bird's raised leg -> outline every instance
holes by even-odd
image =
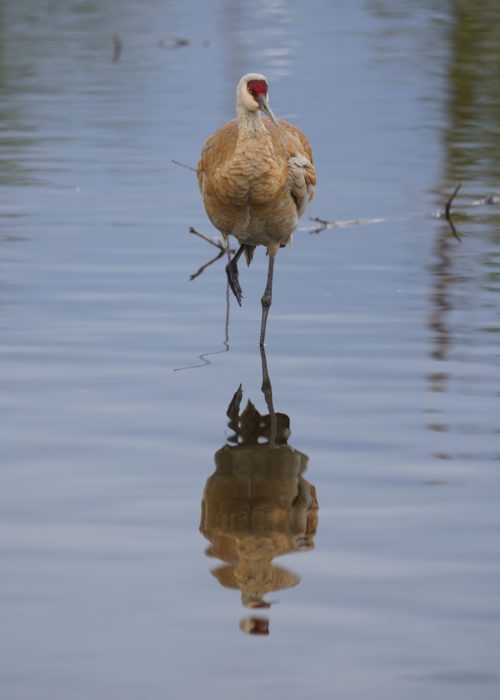
[[[226,266],[226,272],[229,285],[239,305],[241,306],[241,301],[243,297],[242,291],[239,282],[238,266],[237,265],[239,259],[245,248],[243,243],[230,261]]]
[[[262,307],[262,315],[260,341],[260,347],[264,347],[266,329],[267,319],[272,300],[272,286],[273,278],[274,260],[277,250],[269,246],[268,251],[269,260],[268,265],[268,273],[266,287],[261,301]]]

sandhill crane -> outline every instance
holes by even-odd
[[[272,300],[272,290],[274,259],[279,248],[287,244],[301,216],[315,193],[316,175],[309,141],[301,130],[282,119],[277,120],[269,107],[268,96],[268,82],[265,76],[252,73],[243,76],[237,85],[236,96],[237,119],[225,124],[205,141],[197,170],[198,183],[208,217],[225,238],[232,235],[239,241],[239,248],[226,267],[229,284],[240,306],[243,294],[239,283],[237,263],[243,252],[249,265],[257,244],[266,246],[269,259],[267,281],[262,300],[262,313],[260,346],[264,346],[267,319]],[[261,111],[267,116],[263,119]]]

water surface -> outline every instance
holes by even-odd
[[[0,232],[1,514],[1,695],[10,700],[161,697],[318,698],[497,698],[499,690],[499,354],[500,204],[479,202],[499,193],[500,120],[498,10],[495,2],[473,3],[307,2],[40,2],[4,2],[0,11]],[[193,174],[170,161],[195,165],[203,139],[233,114],[235,82],[247,71],[264,72],[270,79],[273,111],[304,128],[315,151],[320,186],[308,214],[329,220],[383,219],[378,223],[308,232],[315,224],[305,217],[291,249],[279,252],[266,351],[270,383],[262,393],[262,361],[257,345],[266,260],[262,250],[241,276],[245,304],[227,309],[226,282],[221,259],[191,283],[188,277],[218,251],[187,232],[190,225],[212,237]],[[463,185],[452,207],[459,243],[445,220],[435,216],[459,180]],[[216,496],[221,470],[240,500],[235,516],[227,490]],[[207,503],[220,508],[216,535],[202,521]],[[166,35],[185,37],[190,43],[175,49]],[[120,36],[121,53],[113,63],[113,33]],[[238,414],[232,401],[242,385]],[[242,597],[243,579],[253,592]]]

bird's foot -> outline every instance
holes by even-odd
[[[228,280],[229,285],[240,307],[243,297],[242,291],[239,282],[239,276],[237,264],[232,260],[226,265],[226,272]]]

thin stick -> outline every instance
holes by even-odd
[[[341,220],[329,220],[318,217],[309,217],[310,221],[318,222],[319,226],[314,228],[308,227],[301,227],[297,231],[307,232],[311,234],[319,234],[326,230],[366,225],[371,224],[404,222],[414,219],[424,219],[429,217],[435,219],[446,219],[455,238],[460,241],[461,239],[454,225],[451,208],[454,200],[461,187],[462,183],[458,183],[443,207],[439,209],[436,213],[428,214],[422,212],[418,212],[396,217]],[[485,205],[495,205],[500,203],[500,196],[495,194],[490,194],[467,204],[461,206],[461,211],[470,207],[477,207]]]
[[[191,233],[201,238],[210,244],[220,249],[222,248],[221,244],[211,239],[200,232],[193,227],[189,227],[189,233]]]
[[[319,217],[309,217],[309,220],[317,222],[321,225],[315,228],[301,229],[299,230],[306,230],[311,234],[318,234],[328,229],[352,227],[370,224],[383,223],[387,221],[387,219],[381,218],[359,219],[343,220],[335,221],[323,219]]]
[[[207,268],[221,258],[225,254],[229,256],[234,253],[234,249],[229,246],[229,242],[223,242],[220,240],[213,240],[198,231],[193,227],[189,227],[189,232],[201,238],[218,249],[219,253],[213,258],[203,265],[194,273],[190,277],[190,281],[192,281],[202,274],[205,270]]]
[[[458,183],[453,192],[446,203],[444,213],[446,219],[450,226],[453,235],[460,243],[461,239],[455,228],[451,215],[451,205],[453,201],[461,187],[462,183]]]
[[[207,268],[218,260],[224,255],[226,251],[224,250],[220,250],[220,252],[212,259],[203,265],[194,273],[190,275],[190,281],[192,281],[202,274]]]
[[[320,223],[325,227],[336,227],[337,225],[335,221],[332,221],[320,218],[321,217],[315,217],[311,216],[310,215],[309,220],[314,221]]]
[[[448,218],[450,217],[450,211],[451,205],[453,201],[461,187],[462,183],[458,183],[450,197],[447,202],[445,208],[445,217]]]
[[[171,162],[190,171],[197,172],[197,169],[193,167],[182,163],[174,159],[171,159]]]
[[[193,227],[189,227],[189,233],[196,235],[212,245],[216,247],[220,250],[224,252],[234,252],[229,248],[228,244],[223,243],[219,240],[214,240],[208,237],[201,233]]]

